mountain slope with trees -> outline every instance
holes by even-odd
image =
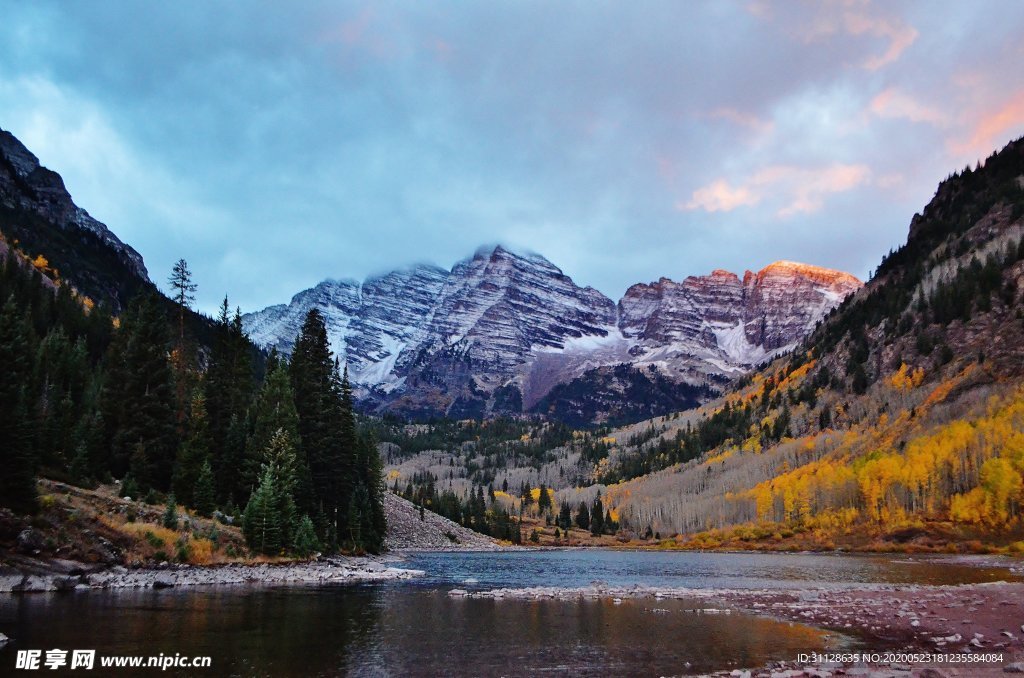
[[[677,543],[708,545],[781,542],[797,532],[819,545],[846,544],[883,548],[905,540],[928,548],[949,548],[973,540],[1022,546],[1021,506],[1024,501],[1024,289],[1024,140],[1017,140],[977,165],[947,178],[922,213],[914,216],[906,244],[884,258],[871,281],[827,317],[799,350],[740,381],[732,392],[687,420],[623,454],[607,477],[607,495],[624,525],[638,531],[650,528],[678,536]]]
[[[232,314],[226,297],[216,320],[201,316],[192,309],[196,287],[186,261],[177,262],[167,281],[173,298],[164,297],[150,280],[140,256],[72,202],[57,174],[46,169],[13,137],[4,131],[0,137],[0,363],[4,370],[0,398],[0,505],[17,515],[33,514],[40,508],[35,479],[39,476],[88,487],[120,480],[120,494],[168,505],[168,524],[180,504],[196,514],[244,517],[244,530],[253,551],[268,554],[339,550],[379,551],[386,532],[380,462],[375,443],[356,426],[349,383],[327,343],[322,316],[312,311],[300,331],[290,362],[262,355],[245,335],[237,308]]]

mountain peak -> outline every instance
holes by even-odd
[[[520,251],[514,250],[503,244],[495,244],[491,245],[484,245],[478,248],[471,259],[487,259],[491,261],[514,260],[533,263],[553,268],[557,268],[552,262],[542,255],[528,250]]]
[[[0,129],[0,205],[17,212],[32,213],[34,219],[42,219],[37,225],[29,226],[27,220],[11,219],[4,224],[4,234],[34,254],[44,254],[80,291],[97,299],[109,299],[116,309],[121,309],[137,283],[149,283],[148,273],[141,255],[114,235],[107,227],[74,202],[59,174],[41,165],[39,159],[18,139],[10,132]],[[103,266],[87,265],[83,254],[87,249],[106,259]],[[74,248],[52,247],[58,241],[75,242]],[[126,283],[115,269],[122,270],[136,282]]]
[[[40,166],[38,158],[30,151],[10,132],[0,129],[0,154],[7,158],[19,176],[24,178]]]
[[[837,282],[852,283],[860,286],[863,282],[851,274],[841,271],[804,263],[787,260],[779,260],[769,264],[755,274],[760,279],[771,276],[797,276],[821,280],[829,280]]]

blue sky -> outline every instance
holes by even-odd
[[[1024,133],[1024,2],[456,2],[354,3],[206,2],[0,2],[0,127],[10,130],[64,179],[75,200],[142,253],[154,280],[163,284],[175,259],[187,258],[199,284],[199,308],[211,312],[225,293],[246,311],[279,302],[327,277],[360,277],[421,261],[450,266],[486,242],[542,253],[575,279],[617,299],[629,284],[729,269],[759,268],[779,258],[842,268],[864,278],[885,252],[904,241],[911,216],[928,202],[939,180]]]

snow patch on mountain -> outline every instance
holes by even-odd
[[[403,407],[462,414],[488,412],[497,389],[517,388],[525,411],[558,384],[574,380],[597,368],[625,364],[658,371],[676,381],[715,387],[798,344],[822,317],[861,283],[847,274],[792,262],[777,262],[756,273],[748,271],[741,277],[723,270],[677,282],[664,277],[655,283],[634,285],[617,304],[590,287],[580,287],[553,264],[538,254],[518,254],[500,246],[481,248],[448,271],[421,265],[359,282],[327,281],[294,296],[290,304],[273,306],[242,318],[247,330],[257,343],[289,352],[306,313],[315,306],[325,315],[333,350],[347,363],[358,394],[381,409],[400,399]]]
[[[765,360],[771,354],[763,346],[755,345],[748,340],[747,335],[746,323],[742,320],[738,320],[735,325],[727,325],[713,324],[709,325],[714,333],[718,346],[733,365],[755,365]]]

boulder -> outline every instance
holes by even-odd
[[[13,592],[29,593],[36,592],[44,592],[53,590],[52,580],[48,578],[34,575],[26,575],[20,583],[15,585],[12,589]]]
[[[39,531],[30,527],[21,531],[17,536],[18,551],[26,555],[37,554],[44,548],[46,544],[44,536]]]
[[[176,583],[174,578],[170,575],[165,573],[160,573],[155,576],[152,584],[152,588],[157,589],[161,589],[174,587]]]
[[[56,576],[52,578],[52,589],[58,591],[69,591],[74,590],[81,581],[79,576],[66,575],[64,576]]]

